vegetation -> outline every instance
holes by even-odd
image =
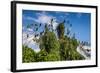
[[[26,47],[28,46],[23,46],[22,52],[23,50],[22,57],[23,60],[22,61],[27,63],[32,62],[34,62],[36,59],[36,55],[35,51],[30,48]]]
[[[60,23],[57,28],[57,32],[58,36],[59,39],[64,38],[64,33],[65,29],[64,31],[65,26],[64,28],[64,22],[62,23]]]
[[[23,46],[23,54],[22,52],[23,56],[23,62],[26,63],[33,62],[37,62],[52,61],[57,61],[72,60],[81,60],[85,59],[83,56],[78,53],[76,49],[79,44],[76,38],[75,39],[75,34],[73,34],[73,37],[71,37],[68,35],[72,32],[71,31],[67,29],[68,30],[66,36],[65,34],[65,30],[64,23],[65,21],[61,23],[59,23],[59,26],[58,24],[56,31],[57,29],[57,37],[54,31],[50,31],[51,29],[53,30],[53,26],[50,30],[49,27],[46,23],[45,26],[45,30],[43,35],[40,35],[39,42],[38,41],[40,48],[40,50],[37,54],[33,49],[26,47],[28,46]],[[53,22],[53,18],[51,21],[51,26]]]

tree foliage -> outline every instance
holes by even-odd
[[[63,38],[64,36],[65,26],[64,28],[64,23],[60,23],[57,28],[58,39],[59,38]]]
[[[75,36],[75,34],[73,34],[73,37],[68,36],[71,31],[68,31],[67,35],[65,35],[65,28],[64,24],[65,20],[64,22],[60,23],[59,24],[57,28],[56,27],[57,31],[57,36],[56,35],[54,31],[50,31],[48,26],[46,23],[45,26],[44,34],[40,36],[39,40],[38,44],[39,43],[40,50],[37,54],[33,49],[26,47],[28,46],[23,46],[23,51],[22,49],[23,53],[22,52],[23,56],[22,54],[23,60],[23,62],[27,63],[32,62],[37,62],[52,61],[56,61],[71,60],[81,60],[85,59],[83,56],[78,53],[76,49],[79,44]],[[53,20],[52,18],[51,23],[52,25]],[[37,26],[36,24],[35,26]],[[41,24],[40,25],[41,27]],[[58,36],[58,39],[57,37]]]
[[[30,48],[26,47],[28,46],[23,46],[22,49],[23,53],[22,51],[22,58],[23,60],[22,61],[26,63],[33,62],[37,59],[35,58],[36,54],[35,51]]]
[[[53,61],[60,60],[59,51],[60,46],[55,34],[53,33],[55,32],[48,31],[48,30],[47,26],[44,34],[40,39],[40,47],[42,51],[44,48],[47,54],[46,58],[47,58],[48,61]]]

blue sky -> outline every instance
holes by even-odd
[[[91,32],[91,14],[89,13],[85,13],[71,12],[62,12],[48,11],[41,11],[27,10],[23,10],[22,14],[22,18],[23,32],[27,31],[26,29],[27,29],[26,27],[31,24],[35,24],[36,23],[40,24],[41,23],[42,25],[40,29],[39,28],[38,32],[43,31],[44,27],[43,27],[45,23],[49,23],[48,24],[50,23],[50,19],[54,18],[52,19],[54,19],[54,24],[53,22],[54,29],[55,29],[57,25],[63,21],[65,18],[65,22],[66,21],[64,25],[65,25],[65,28],[69,27],[69,25],[70,24],[72,24],[71,31],[72,35],[74,33],[76,34],[76,38],[81,41],[85,41],[90,42],[91,38],[90,40]],[[33,32],[33,29],[31,28],[27,30],[31,32]],[[67,20],[68,22],[69,20],[69,23],[69,24],[68,24]]]

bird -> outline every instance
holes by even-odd
[[[41,26],[41,22],[40,24],[39,28]]]

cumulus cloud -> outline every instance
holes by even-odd
[[[50,21],[53,17],[53,16],[46,15],[45,13],[41,14],[38,14],[38,18],[34,21],[41,23],[46,24],[44,23],[49,23]]]
[[[22,15],[24,16],[22,16],[24,20],[33,20],[34,22],[35,18],[34,17],[28,16]]]
[[[34,18],[29,16],[27,16],[27,19],[30,20],[34,20]]]
[[[27,32],[23,32],[23,45],[29,46],[28,47],[33,49],[35,52],[39,52],[40,51],[39,44],[34,41],[33,42],[34,36],[33,34],[29,34],[29,37],[27,39]]]
[[[58,25],[56,18],[55,20],[54,18],[53,25],[53,29],[57,29],[56,28]]]
[[[51,23],[51,21],[52,17],[54,19],[53,24],[53,29],[56,29],[57,25],[58,25],[57,20],[57,18],[48,14],[44,11],[40,13],[36,13],[37,17],[37,18],[32,17],[28,16],[24,16],[23,14],[23,18],[28,20],[32,20],[38,23],[47,24],[45,23],[49,24]],[[33,31],[33,30],[29,28],[30,29],[26,29],[29,31]]]
[[[44,24],[46,23],[48,24],[52,23],[51,22],[52,17],[54,19],[53,24],[53,28],[56,29],[57,25],[58,25],[56,17],[49,15],[45,12],[41,12],[43,13],[37,13],[38,17],[39,18],[35,19],[36,22]]]
[[[29,28],[27,30],[31,32],[33,32],[33,29]]]
[[[79,18],[83,15],[81,13],[77,13],[77,17]]]

